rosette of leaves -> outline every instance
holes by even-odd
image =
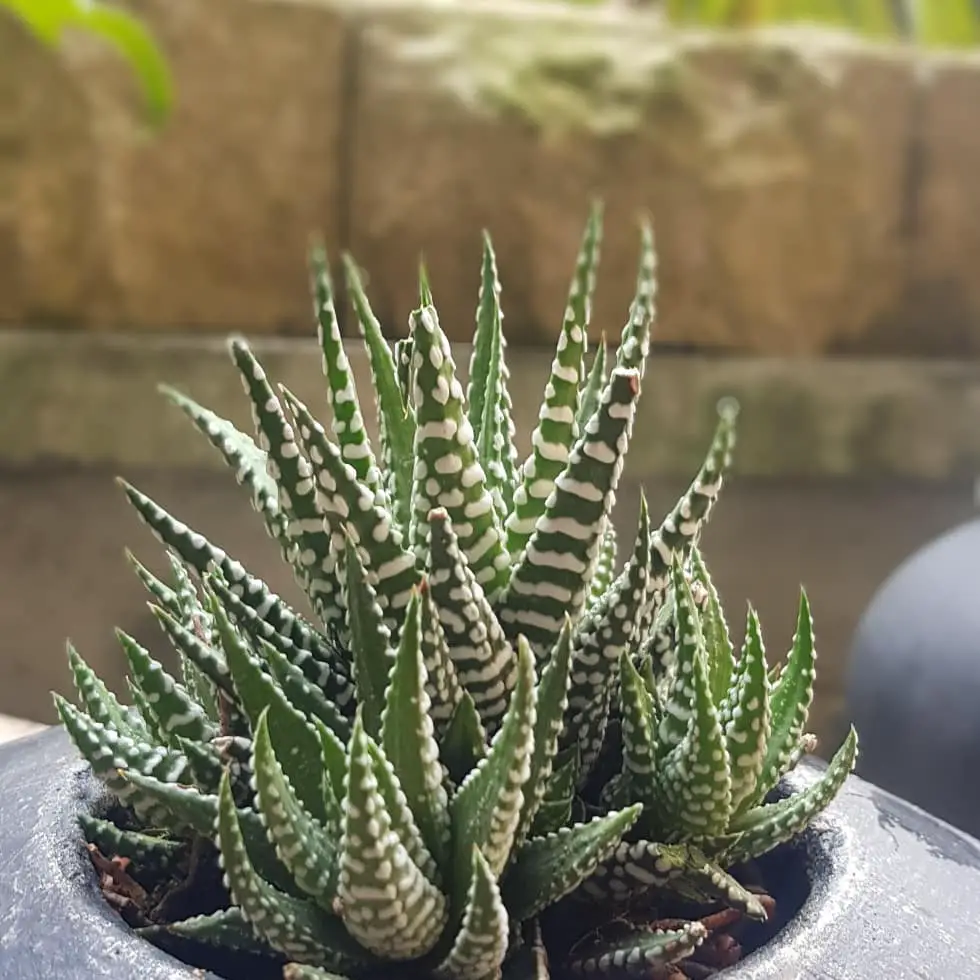
[[[662,636],[674,567],[686,563],[730,465],[736,412],[724,404],[707,458],[688,490],[655,530],[643,503],[633,552],[618,576],[611,518],[647,359],[655,296],[653,236],[644,226],[636,293],[616,351],[601,345],[587,368],[586,344],[600,240],[600,210],[595,208],[586,227],[530,454],[520,463],[514,446],[496,259],[486,236],[468,386],[464,393],[424,275],[406,339],[387,345],[351,260],[345,261],[347,284],[371,369],[380,442],[371,442],[338,324],[331,279],[321,250],[311,259],[315,309],[332,417],[330,433],[292,392],[274,386],[246,342],[234,339],[229,348],[253,412],[254,437],[175,390],[165,391],[232,467],[307,598],[312,616],[301,615],[220,547],[126,483],[126,496],[168,552],[173,580],[167,584],[133,559],[159,623],[180,657],[178,677],[123,633],[133,706],[122,706],[72,649],[69,654],[82,709],[55,698],[66,728],[96,774],[140,822],[137,832],[88,818],[85,831],[98,846],[156,867],[173,867],[176,841],[193,840],[196,854],[217,848],[230,901],[223,907],[166,927],[171,933],[232,947],[273,950],[289,961],[288,976],[430,976],[458,980],[549,975],[535,925],[548,906],[616,876],[624,843],[671,849],[665,883],[761,916],[763,911],[719,863],[729,852],[704,853],[677,827],[664,839],[661,817],[632,782],[615,782],[632,797],[621,806],[590,790],[618,749],[612,732],[627,721],[633,688],[618,677],[621,662],[643,662],[647,636]],[[706,927],[692,920],[573,953],[562,966],[573,972],[634,972],[684,959],[704,941]]]
[[[699,550],[693,547],[686,561],[674,556],[654,627],[633,650],[624,650],[608,682],[619,690],[618,712],[607,714],[609,724],[597,767],[585,792],[591,813],[642,802],[643,813],[611,855],[582,886],[583,895],[612,907],[631,906],[668,886],[697,904],[712,901],[724,890],[727,904],[760,918],[759,899],[722,870],[753,861],[802,832],[838,793],[856,760],[857,736],[853,727],[824,772],[798,793],[772,801],[769,794],[817,742],[805,729],[813,692],[816,658],[813,623],[805,593],[801,594],[796,633],[786,659],[769,668],[758,615],[750,606],[741,651],[737,657],[720,602]],[[693,868],[705,875],[699,882]]]

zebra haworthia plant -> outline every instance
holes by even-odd
[[[225,551],[125,482],[125,495],[168,552],[170,582],[130,558],[181,666],[176,676],[121,631],[133,706],[122,705],[70,646],[68,655],[81,707],[55,696],[58,711],[77,748],[130,815],[122,824],[91,815],[82,820],[89,841],[139,868],[173,876],[190,845],[198,862],[219,858],[228,895],[203,914],[149,925],[147,931],[279,957],[289,978],[431,977],[454,980],[641,973],[698,956],[709,929],[697,918],[548,946],[548,914],[559,902],[580,909],[675,896],[765,919],[765,904],[729,872],[801,831],[838,791],[855,760],[853,732],[824,775],[793,797],[766,803],[767,795],[812,743],[804,729],[814,681],[813,636],[806,602],[791,653],[782,668],[768,668],[755,614],[738,657],[697,543],[730,464],[736,411],[724,403],[706,459],[692,484],[658,528],[651,525],[644,499],[633,549],[618,575],[612,513],[647,360],[655,294],[653,237],[644,226],[636,292],[615,353],[601,345],[588,367],[586,345],[602,224],[597,206],[586,227],[530,454],[521,464],[514,446],[496,259],[486,236],[468,388],[464,393],[425,278],[407,338],[388,346],[351,260],[345,262],[347,284],[370,364],[380,443],[371,443],[341,336],[325,255],[312,253],[315,311],[332,416],[329,432],[290,390],[274,386],[244,340],[229,344],[254,416],[255,438],[173,389],[165,392],[233,468],[311,605],[305,619]]]

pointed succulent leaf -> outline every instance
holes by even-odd
[[[324,825],[306,809],[296,795],[276,756],[268,728],[268,708],[260,716],[253,745],[253,768],[257,807],[270,839],[275,846],[279,859],[292,875],[297,885],[328,911],[336,894],[338,863],[339,857],[335,839]]]
[[[120,733],[115,729],[92,719],[58,695],[53,695],[57,712],[69,736],[82,756],[91,766],[93,773],[116,795],[124,802],[131,803],[139,808],[140,800],[134,797],[133,788],[121,779],[119,771],[128,768],[170,783],[185,780],[190,773],[186,758],[170,749],[137,741]]]
[[[598,200],[594,200],[591,204],[585,230],[583,235],[569,292],[564,317],[564,323],[578,325],[584,332],[583,349],[583,357],[587,350],[589,328],[591,323],[592,307],[600,258],[603,227],[603,204]],[[580,371],[580,376],[584,376],[584,363]]]
[[[484,233],[483,266],[471,371],[467,395],[468,416],[476,438],[477,457],[482,465],[499,519],[511,511],[516,482],[513,411],[508,387],[509,373],[505,360],[506,343],[503,335],[496,261],[488,234]],[[484,360],[483,353],[487,335],[490,339],[489,357]]]
[[[643,637],[637,656],[640,662],[649,663],[656,689],[651,688],[651,693],[655,696],[669,688],[676,670],[677,650],[676,614],[674,596],[671,589],[667,588],[655,593],[651,616],[648,625],[641,633]]]
[[[398,648],[388,682],[381,722],[381,745],[394,770],[425,843],[439,866],[445,865],[449,840],[448,804],[430,710],[431,704],[426,688],[427,678],[422,654],[421,595],[414,591],[406,612]]]
[[[339,920],[326,914],[310,901],[296,898],[280,890],[262,878],[253,865],[239,822],[232,795],[230,781],[226,776],[223,780],[219,797],[217,837],[225,880],[234,903],[250,923],[256,934],[271,947],[299,961],[341,969],[350,964],[363,964],[367,956],[348,935]]]
[[[633,423],[639,384],[636,371],[615,371],[603,393],[599,408],[568,456],[567,465],[556,478],[542,514],[514,568],[499,614],[506,630],[524,633],[541,656],[556,642],[566,612],[575,623],[585,604],[590,580],[607,518],[612,508]]]
[[[656,257],[652,228],[648,221],[644,220],[641,227],[641,253],[638,268],[635,294],[631,306],[628,320],[623,329],[616,359],[617,367],[636,369],[642,381],[649,352],[650,338],[655,312],[655,303],[657,287],[656,272]]]
[[[627,775],[640,800],[651,803],[657,791],[655,779],[656,761],[656,717],[652,698],[630,656],[624,652],[620,661],[622,710],[623,773]]]
[[[219,693],[216,687],[198,667],[185,658],[180,658],[181,683],[195,701],[202,706],[208,720],[214,729],[220,727],[221,721],[221,714]]]
[[[765,761],[771,726],[770,691],[763,641],[758,616],[750,606],[736,681],[728,701],[723,704],[722,717],[731,765],[733,811],[737,813],[752,802]]]
[[[587,612],[591,611],[607,592],[614,578],[618,546],[617,533],[614,526],[610,520],[606,526],[602,536],[599,552],[590,586],[590,595],[588,603]]]
[[[156,823],[182,835],[192,832],[207,839],[214,839],[219,802],[218,795],[202,793],[191,787],[163,781],[141,774],[131,768],[119,773],[124,782],[143,799],[153,803]],[[240,808],[237,812],[239,823],[251,859],[256,869],[263,878],[291,894],[298,893],[295,883],[286,868],[282,865],[257,813],[249,808]]]
[[[751,809],[733,819],[729,830],[740,835],[737,842],[723,853],[724,862],[729,865],[755,859],[802,832],[821,811],[836,797],[854,766],[857,755],[858,739],[853,726],[843,744],[819,778],[805,789],[783,800]]]
[[[302,446],[314,464],[318,507],[325,515],[331,530],[333,548],[337,554],[343,553],[345,534],[353,538],[378,599],[390,620],[405,607],[412,588],[418,581],[414,555],[403,547],[400,531],[394,526],[390,513],[379,502],[374,491],[357,477],[357,473],[341,456],[340,450],[327,437],[322,427],[299,400],[284,388],[283,397],[296,422]]]
[[[120,704],[93,670],[78,653],[72,644],[68,641],[66,648],[75,687],[83,708],[90,718],[132,738],[146,740],[149,734],[145,723],[137,712]]]
[[[377,781],[377,791],[384,803],[391,822],[391,832],[401,841],[409,858],[421,871],[426,880],[442,889],[442,872],[424,840],[407,798],[391,763],[378,743],[366,735],[367,745]]]
[[[516,558],[523,553],[543,516],[557,479],[566,469],[569,459],[569,447],[576,443],[580,430],[576,423],[579,389],[582,379],[600,234],[601,214],[593,209],[582,241],[549,379],[546,385],[538,423],[531,437],[532,450],[522,467],[511,513],[506,524],[508,552]]]
[[[529,833],[530,837],[545,837],[571,822],[572,804],[575,799],[580,766],[578,745],[572,745],[571,750],[566,749],[556,755],[551,775],[542,800],[537,809]]]
[[[527,837],[541,803],[549,787],[568,701],[567,696],[570,677],[571,651],[571,622],[567,620],[553,651],[545,662],[539,677],[533,738],[534,743],[530,763],[530,774],[523,790],[523,804],[517,832],[515,836],[515,846],[520,846]]]
[[[346,741],[350,733],[350,722],[334,702],[328,699],[319,687],[311,683],[299,668],[293,664],[273,646],[264,643],[262,651],[274,677],[289,702],[308,718],[316,717],[330,728],[341,739]]]
[[[473,338],[466,394],[467,415],[475,435],[479,438],[485,414],[485,406],[488,401],[488,388],[484,380],[490,375],[494,344],[497,333],[502,333],[500,301],[501,288],[494,249],[488,232],[484,229],[482,252],[481,276],[476,317],[476,327]]]
[[[218,752],[211,747],[210,743],[203,743],[176,736],[173,740],[174,748],[187,758],[193,784],[204,792],[216,793],[224,770]]]
[[[176,617],[180,617],[182,613],[182,603],[177,592],[150,572],[135,556],[129,549],[125,549],[125,557],[135,572],[141,583],[155,602]]]
[[[650,526],[645,496],[641,495],[638,528],[633,551],[621,573],[581,621],[573,642],[572,681],[569,702],[571,713],[585,710],[599,698],[598,689],[608,683],[617,683],[620,657],[626,652],[634,652],[634,647],[639,645],[638,636],[643,607],[648,598],[648,585],[650,578]]]
[[[571,716],[565,727],[563,735],[563,748],[568,748],[574,745],[578,748],[580,762],[578,776],[578,785],[581,790],[586,784],[600,755],[605,739],[611,713],[611,705],[614,687],[610,678],[598,685],[594,701]],[[573,686],[575,678],[573,673]]]
[[[659,690],[656,678],[654,674],[652,660],[650,656],[642,653],[635,658],[636,668],[647,692],[653,700],[654,711],[658,711],[660,705]]]
[[[621,905],[653,889],[662,889],[680,877],[690,863],[688,848],[682,844],[667,844],[642,839],[622,841],[611,851],[582,886],[583,897],[596,901]]]
[[[574,789],[581,764],[580,752],[577,745],[572,745],[558,750],[555,755],[551,774],[545,794],[545,799],[563,799]]]
[[[213,836],[214,824],[217,814],[218,799],[216,794],[203,793],[199,789],[184,782],[178,783],[149,776],[128,767],[119,772],[120,779],[129,786],[130,792],[137,791],[157,804],[157,812],[167,815],[162,825],[184,832],[188,830],[208,838]],[[264,837],[264,829],[259,825],[259,834]]]
[[[518,827],[523,799],[523,789],[530,775],[530,763],[533,750],[536,701],[533,655],[522,637],[518,642],[518,679],[502,725],[494,737],[488,754],[466,778],[450,804],[454,850],[454,885],[451,897],[456,908],[460,907],[469,887],[470,858],[472,846],[478,847],[495,875],[499,876],[509,859]]]
[[[131,679],[140,687],[150,704],[150,708],[168,739],[176,735],[198,742],[206,741],[216,733],[202,707],[194,701],[185,689],[139,644],[121,629],[116,633],[129,665]]]
[[[760,776],[752,796],[753,803],[761,801],[787,770],[788,763],[804,732],[813,697],[816,656],[812,618],[806,592],[801,591],[797,626],[792,645],[783,669],[771,693],[771,731]]]
[[[381,721],[388,678],[393,662],[393,655],[389,647],[390,633],[383,620],[383,615],[375,593],[368,581],[366,573],[356,546],[349,536],[345,540],[344,562],[345,600],[348,610],[348,625],[351,633],[354,673],[360,706],[366,730],[374,738],[381,732]]]
[[[503,881],[503,892],[506,904],[512,916],[519,920],[531,918],[577,888],[610,855],[637,820],[642,809],[639,803],[625,809],[594,818],[589,822],[561,828],[556,833],[529,841],[522,847]]]
[[[294,432],[262,367],[243,339],[233,339],[229,345],[232,358],[240,374],[249,399],[260,446],[266,453],[269,474],[277,482],[280,505],[287,518],[286,534],[290,543],[290,559],[296,577],[320,619],[327,623],[339,619],[343,613],[338,601],[339,588],[336,573],[336,564],[323,514],[317,503],[313,470],[308,459],[301,453]]]
[[[407,411],[415,419],[413,396],[413,387],[411,381],[411,369],[413,345],[412,336],[396,340],[394,347],[394,352],[396,375],[397,379]]]
[[[604,332],[598,346],[590,369],[580,392],[578,412],[576,421],[579,431],[583,428],[595,412],[598,406],[601,393],[606,383],[607,345]]]
[[[569,749],[563,750],[557,754],[553,763],[553,770],[547,785],[544,797],[539,805],[530,829],[530,837],[546,836],[571,822],[572,803],[575,797],[580,766],[578,745],[574,745]]]
[[[447,511],[440,507],[430,511],[426,517],[429,585],[459,681],[471,695],[484,724],[491,732],[495,730],[506,709],[508,698],[516,680],[517,662],[514,651],[462,551]]]
[[[674,555],[671,566],[671,581],[674,627],[673,633],[675,673],[663,705],[658,732],[658,757],[663,758],[676,747],[687,734],[695,700],[694,678],[697,660],[701,659],[704,670],[700,621],[694,596],[679,557]]]
[[[250,575],[240,563],[200,534],[179,521],[148,497],[121,479],[117,480],[141,520],[149,527],[156,538],[202,576],[213,567],[217,568],[230,589],[279,632],[290,637],[299,645],[311,643],[312,628],[262,581]]]
[[[194,629],[204,635],[208,635],[213,625],[210,615],[205,611],[200,601],[198,590],[189,567],[173,550],[167,548],[166,557],[169,565],[175,596],[179,609],[175,614],[190,628]]]
[[[574,951],[568,965],[572,976],[599,977],[647,977],[653,975],[655,970],[678,962],[688,957],[698,949],[707,936],[707,929],[698,921],[693,921],[676,929],[651,931],[643,929]]]
[[[487,737],[474,702],[469,692],[464,690],[447,727],[440,749],[442,762],[446,767],[451,779],[459,784],[465,777],[487,754],[486,745]]]
[[[195,916],[162,926],[151,926],[137,931],[148,938],[166,932],[198,943],[260,955],[271,956],[273,952],[270,947],[257,937],[253,928],[240,909],[235,906],[212,913]]]
[[[434,301],[424,255],[419,260],[418,274],[419,294],[419,306],[424,307],[434,305]]]
[[[728,907],[736,909],[752,920],[763,922],[767,920],[767,914],[760,900],[717,864],[709,860],[701,850],[693,845],[686,848],[685,866],[681,874],[671,880],[670,887],[682,895],[689,894],[701,904],[719,901]]]
[[[105,857],[127,858],[137,864],[141,869],[151,868],[159,872],[177,868],[176,864],[186,852],[187,845],[179,841],[130,830],[122,830],[110,821],[94,817],[86,813],[81,813],[78,820],[87,843],[94,844]]]
[[[701,616],[701,625],[706,649],[710,688],[715,704],[720,706],[729,690],[735,665],[734,651],[720,600],[700,551],[696,545],[691,550],[691,564],[693,579],[705,590],[705,599]]]
[[[661,788],[670,827],[679,829],[684,836],[705,837],[724,832],[731,814],[731,781],[727,745],[717,709],[712,701],[703,651],[699,646],[692,664],[692,672],[686,680],[693,687],[693,698],[687,732],[681,741],[661,762],[658,782]]]
[[[446,924],[448,913],[446,899],[412,860],[400,838],[392,832],[391,816],[378,787],[374,761],[368,746],[369,738],[358,714],[348,748],[347,795],[343,821],[338,899],[343,921],[350,935],[369,951],[386,959],[412,959],[423,955],[433,947]]]
[[[241,432],[234,424],[169,386],[161,385],[158,390],[186,414],[195,426],[221,454],[227,464],[235,470],[236,481],[251,490],[253,507],[262,518],[271,537],[285,543],[286,519],[279,505],[277,484],[267,470],[267,456],[246,433]]]
[[[328,386],[333,416],[332,429],[338,440],[342,458],[353,467],[358,480],[375,492],[380,488],[380,475],[366,431],[359,404],[354,380],[347,357],[335,309],[332,283],[325,252],[321,246],[315,246],[310,253],[310,271],[324,376]]]
[[[266,642],[276,649],[312,683],[323,690],[329,697],[346,710],[352,711],[355,692],[351,678],[351,668],[338,644],[333,644],[305,624],[297,624],[289,631],[279,631],[263,615],[261,610],[254,607],[242,598],[219,577],[212,576],[210,585],[230,618],[238,628],[246,633],[257,647]]]
[[[358,269],[351,256],[345,254],[344,259],[347,286],[367,353],[373,377],[379,419],[390,454],[392,482],[391,505],[396,524],[401,529],[408,528],[415,432],[415,417],[409,410],[397,377],[396,360],[369,303]]]
[[[654,534],[651,543],[652,574],[650,587],[655,590],[664,589],[669,582],[672,552],[679,551],[683,557],[700,532],[714,503],[720,494],[724,479],[730,469],[735,440],[738,405],[732,400],[724,400],[718,404],[719,420],[705,459],[696,477]]]
[[[426,688],[431,702],[430,713],[438,736],[444,736],[464,692],[451,657],[448,644],[431,591],[428,578],[424,576],[419,584],[422,652],[426,678]]]
[[[439,324],[434,307],[426,307],[412,314],[414,383],[417,420],[414,479],[412,500],[413,544],[419,556],[424,558],[428,535],[426,520],[432,508],[444,507],[452,523],[461,548],[476,579],[492,600],[506,584],[509,560],[484,471],[477,456],[473,429],[463,410],[463,392],[455,373],[455,365],[448,341]]]
[[[306,666],[306,654],[315,662],[320,672],[325,668],[336,674],[350,676],[350,669],[341,648],[307,622],[260,580],[246,574],[242,585],[236,587],[223,564],[218,564],[220,578],[212,581],[212,586],[233,619],[254,636],[258,636],[274,645],[314,680],[318,676],[312,665]],[[338,678],[334,680],[322,680],[321,685],[328,689],[336,688],[333,697],[339,702],[343,702],[342,681]],[[274,630],[275,635],[268,634],[268,628]],[[245,609],[251,610],[252,615],[246,614]],[[259,628],[258,623],[264,624],[265,629]],[[290,654],[290,643],[295,652]]]
[[[310,812],[320,820],[325,820],[320,759],[320,741],[310,722],[292,706],[276,681],[264,670],[230,622],[216,597],[210,593],[211,606],[230,670],[239,699],[254,733],[264,711],[268,708],[268,724],[275,744],[289,747],[279,756],[279,760],[299,798]]]
[[[322,822],[339,836],[342,817],[342,804],[345,794],[344,782],[346,778],[347,770],[346,744],[340,741],[336,734],[315,716],[313,720],[320,743],[320,758],[323,775],[322,782],[325,818]]]
[[[202,672],[217,688],[229,695],[234,695],[234,687],[223,654],[200,639],[195,633],[176,620],[167,610],[151,604],[150,609],[177,652]]]
[[[152,744],[174,747],[173,740],[163,728],[146,695],[135,679],[127,676],[125,682],[131,698],[133,707],[145,728],[146,736],[142,738],[137,735],[136,741],[145,741]]]
[[[663,717],[678,721],[682,705],[689,704],[684,737],[660,761],[658,780],[669,825],[686,836],[705,837],[724,832],[732,810],[732,785],[727,743],[717,708],[712,700],[703,646],[699,635],[690,659],[678,659],[678,672],[675,687],[685,689],[679,698],[668,698]],[[690,589],[679,571],[685,593],[678,601],[678,609],[682,610],[690,600]]]
[[[494,873],[478,847],[474,846],[472,852],[469,889],[460,928],[449,954],[435,969],[434,976],[443,980],[483,980],[498,976],[509,946],[509,917]]]

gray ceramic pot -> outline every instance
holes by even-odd
[[[838,799],[804,836],[772,855],[792,904],[798,899],[798,910],[773,940],[722,975],[728,980],[908,980],[976,977],[980,955],[980,843],[897,798],[853,776]],[[187,967],[133,933],[103,899],[76,822],[77,813],[97,805],[102,793],[60,728],[0,746],[0,980],[214,980],[213,974]],[[821,764],[806,759],[793,776],[794,788],[816,777]]]
[[[844,716],[852,720],[862,737],[858,771],[864,777],[916,803],[971,834],[980,835],[980,709],[980,604],[976,588],[980,577],[980,521],[975,520],[951,530],[909,557],[882,584],[863,616],[854,637],[849,663]]]

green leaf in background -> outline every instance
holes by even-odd
[[[39,39],[50,45],[56,45],[65,29],[81,29],[101,38],[117,49],[136,72],[146,104],[148,117],[154,126],[162,124],[169,114],[173,99],[171,76],[165,60],[146,28],[128,12],[90,0],[0,0],[0,10],[6,9],[22,20]]]
[[[664,6],[669,21],[679,25],[699,25],[709,27],[749,27],[785,23],[809,23],[847,28],[871,38],[906,37],[927,46],[948,47],[972,46],[980,42],[980,8],[975,0],[665,0]]]
[[[974,0],[905,0],[909,2],[914,34],[923,44],[942,46],[969,46],[977,44],[980,39],[980,12]]]

